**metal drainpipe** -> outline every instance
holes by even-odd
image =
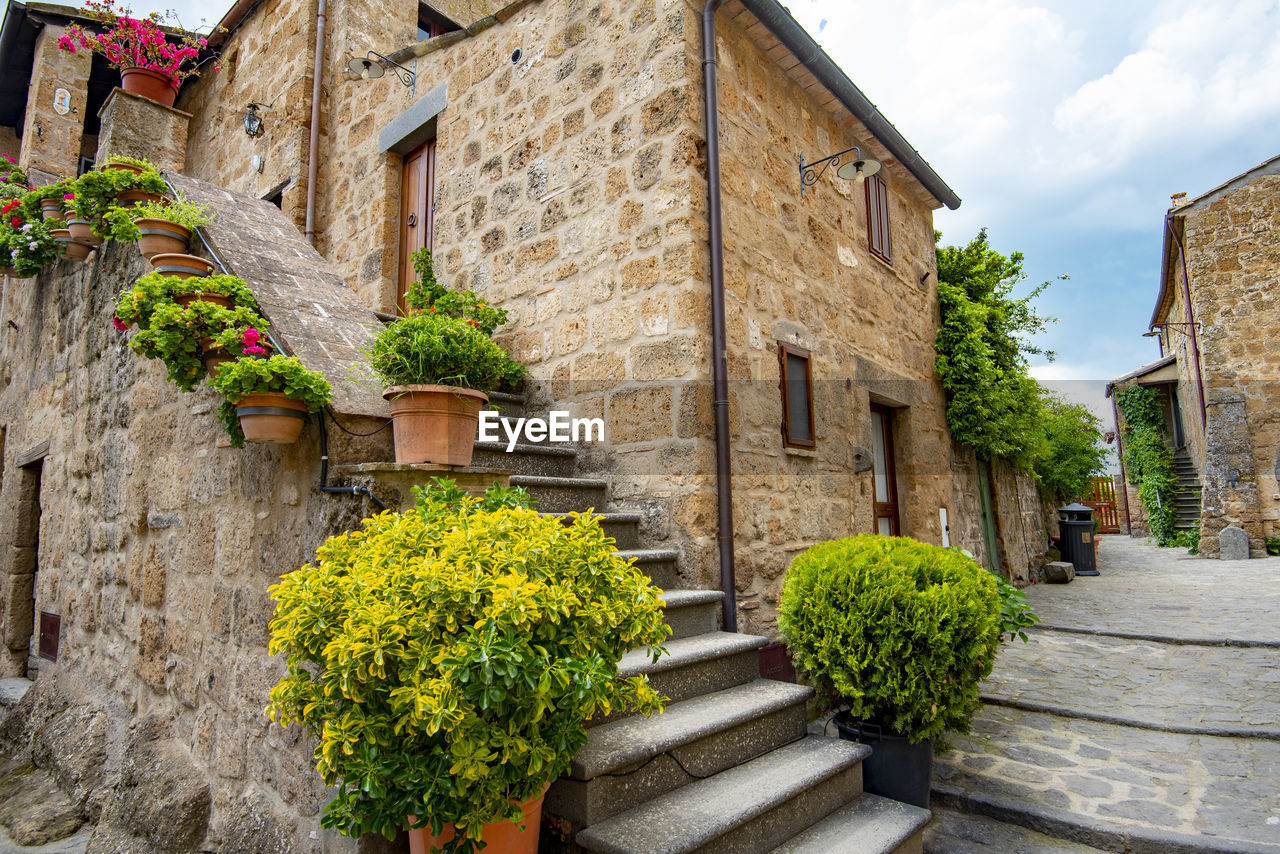
[[[1118,410],[1113,390],[1112,396],[1113,422],[1116,429],[1117,450],[1120,466],[1122,479],[1121,484],[1121,491],[1124,503],[1126,526],[1130,537],[1133,537],[1130,509],[1127,492],[1127,475],[1123,459],[1123,444],[1122,435],[1118,419]]]
[[[1177,245],[1183,274],[1183,290],[1192,356],[1195,365],[1198,397],[1202,419],[1202,429],[1207,426],[1207,409],[1205,397],[1200,353],[1189,284],[1189,277],[1184,247],[1181,239],[1173,227],[1171,214],[1167,214],[1165,220],[1166,227]]]
[[[308,162],[308,174],[305,221],[305,236],[309,243],[315,245],[315,230],[316,186],[318,174],[318,149],[320,125],[320,108],[321,80],[323,69],[323,54],[325,46],[326,0],[317,0],[317,26],[313,70],[313,81]]]
[[[717,66],[715,34],[715,14],[726,0],[707,0],[702,16],[703,60],[707,141],[710,263],[712,312],[713,388],[716,447],[716,484],[718,507],[718,540],[721,588],[724,593],[722,627],[725,632],[737,632],[737,618],[729,423],[723,244],[721,197],[720,153],[718,121]]]

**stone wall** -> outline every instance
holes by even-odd
[[[1280,316],[1270,307],[1280,265],[1280,175],[1273,169],[1190,207],[1184,222],[1194,313],[1200,323],[1208,417],[1203,475],[1204,498],[1201,524],[1205,556],[1216,555],[1216,533],[1229,524],[1241,525],[1249,534],[1251,555],[1263,556],[1265,536],[1280,534],[1280,458],[1280,346]],[[1235,487],[1228,482],[1233,471],[1239,476]]]
[[[485,17],[492,15],[508,4],[509,0],[430,0],[427,5],[461,26],[465,27]]]
[[[62,263],[38,279],[5,279],[0,328],[0,431],[4,466],[0,470],[0,514],[23,522],[0,529],[0,595],[3,599],[3,676],[23,672],[34,612],[47,611],[62,617],[58,662],[39,661],[39,683],[50,679],[77,687],[82,704],[93,699],[130,720],[152,719],[210,792],[209,821],[186,850],[310,852],[355,850],[355,844],[319,828],[319,811],[332,795],[315,774],[308,741],[296,730],[270,726],[260,711],[284,666],[266,655],[267,623],[273,608],[266,591],[278,576],[309,560],[324,537],[354,527],[371,509],[362,501],[318,491],[319,443],[314,418],[295,446],[222,447],[216,395],[205,386],[184,395],[165,379],[162,365],[133,356],[110,321],[116,294],[147,268],[134,247],[110,244],[81,265]],[[329,452],[336,464],[389,458],[386,436],[359,441],[333,430]],[[35,520],[30,501],[34,471],[31,458],[40,454],[38,550],[35,562],[24,539]],[[104,840],[128,830],[126,818],[108,810],[99,829]],[[273,840],[268,847],[237,848],[245,839]],[[220,226],[225,234],[236,225],[225,212]],[[291,342],[305,352],[305,328]],[[370,421],[347,417],[362,433]],[[32,562],[39,565],[32,599]],[[113,772],[129,773],[127,758]]]

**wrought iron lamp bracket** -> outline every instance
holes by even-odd
[[[410,94],[414,94],[416,86],[416,73],[412,70],[395,62],[388,57],[373,50],[368,50],[365,58],[372,59],[377,56],[378,63],[393,73],[401,83],[410,89]]]
[[[801,194],[803,199],[807,188],[816,184],[827,170],[832,167],[839,167],[842,157],[851,152],[855,152],[855,160],[862,159],[860,149],[857,145],[834,154],[806,164],[803,154],[799,158],[799,170],[801,181]]]

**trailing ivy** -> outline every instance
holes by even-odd
[[[1160,546],[1172,546],[1179,542],[1175,527],[1176,515],[1175,498],[1181,486],[1172,466],[1172,455],[1163,438],[1164,419],[1158,394],[1154,389],[1134,385],[1115,394],[1116,403],[1125,420],[1123,435],[1125,446],[1124,461],[1129,482],[1139,486],[1139,495],[1147,512],[1151,534]]]

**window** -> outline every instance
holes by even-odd
[[[784,446],[811,449],[816,447],[813,412],[812,387],[809,351],[778,341],[781,382],[780,386],[783,412],[782,429]]]
[[[887,536],[899,536],[899,517],[892,429],[892,410],[882,405],[872,403],[871,410],[873,445],[873,472],[874,502],[873,509],[875,533]]]
[[[435,11],[425,3],[419,3],[417,37],[420,42],[460,28]]]
[[[880,175],[872,175],[864,182],[867,205],[868,243],[871,253],[886,263],[892,263],[892,249],[888,194],[887,186]]]

